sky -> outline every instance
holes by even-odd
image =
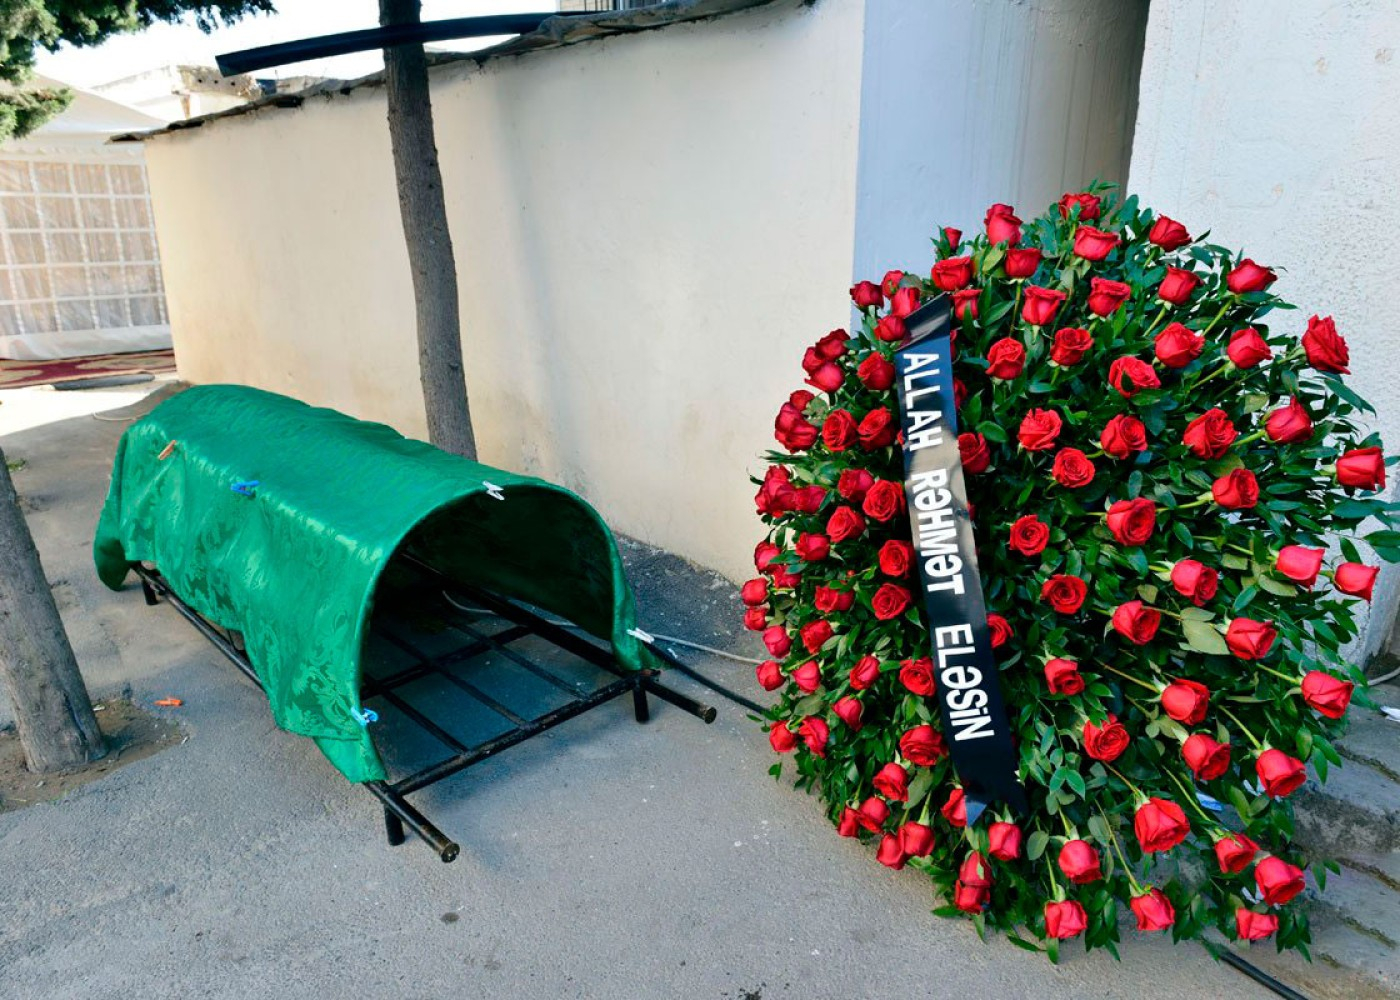
[[[331,33],[372,27],[378,24],[378,0],[276,0],[276,14],[250,17],[207,35],[189,23],[177,25],[157,25],[141,33],[117,36],[99,46],[88,48],[63,47],[58,53],[39,52],[37,72],[82,89],[170,64],[214,65],[215,54]],[[423,0],[423,20],[490,14],[556,10],[556,0]],[[256,73],[260,78],[313,75],[345,79],[358,77],[382,68],[382,59],[377,51],[289,65]],[[431,44],[432,49],[468,50],[502,42],[500,37]]]

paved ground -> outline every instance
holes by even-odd
[[[110,594],[93,577],[88,549],[120,423],[78,416],[17,431],[19,411],[45,406],[47,390],[0,392],[0,445],[27,465],[16,478],[90,685],[99,696],[128,687],[139,702],[177,694],[189,741],[79,790],[62,801],[0,815],[0,996],[22,998],[267,998],[605,997],[609,998],[1262,997],[1269,994],[1198,949],[1129,937],[1122,962],[1073,952],[1059,968],[996,939],[980,944],[969,925],[933,918],[928,886],[913,873],[887,872],[863,849],[832,834],[814,800],[770,779],[767,741],[737,708],[718,700],[720,720],[709,727],[655,702],[653,723],[638,727],[623,704],[592,713],[424,793],[423,800],[464,851],[447,866],[418,843],[387,848],[374,801],[336,774],[308,741],[276,730],[259,695],[168,608],[146,609],[137,588]],[[663,555],[629,545],[644,625],[656,631],[734,643],[723,631],[733,591]],[[752,694],[748,666],[698,655],[695,666]],[[130,403],[132,394],[109,393],[106,402]]]

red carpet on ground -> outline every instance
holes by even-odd
[[[158,374],[176,371],[174,351],[167,349],[158,351],[105,355],[47,361],[17,361],[0,359],[0,390],[81,380],[143,373]]]

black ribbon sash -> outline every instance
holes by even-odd
[[[998,680],[998,667],[991,644],[959,449],[952,366],[952,319],[948,300],[941,295],[905,318],[909,341],[895,352],[896,382],[902,421],[907,507],[924,598],[942,727],[955,770],[963,786],[969,827],[993,802],[1004,802],[1023,813],[1026,809],[1025,793],[1017,777],[1017,758]]]

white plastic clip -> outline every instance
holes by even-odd
[[[628,630],[627,634],[647,643],[654,643],[655,637],[638,627],[635,627]]]
[[[489,495],[498,500],[504,500],[505,498],[502,487],[496,485],[492,483],[483,481],[482,485],[485,487]]]

